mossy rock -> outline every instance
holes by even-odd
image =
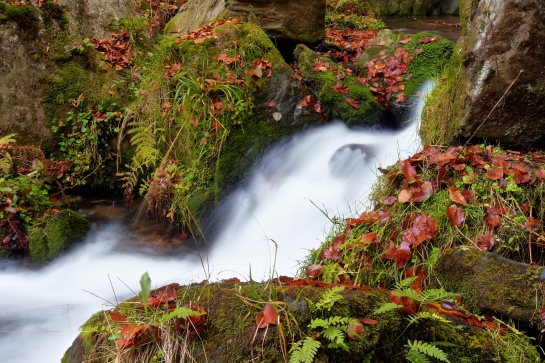
[[[32,261],[36,263],[42,263],[50,261],[58,256],[71,245],[83,239],[89,230],[90,226],[89,222],[74,211],[67,209],[59,212],[42,223],[35,225],[29,233],[29,248]]]
[[[463,302],[474,310],[501,316],[530,324],[539,328],[543,327],[538,310],[544,303],[542,289],[542,276],[545,277],[543,267],[533,266],[504,258],[494,253],[485,252],[475,249],[462,248],[455,250],[449,250],[442,254],[434,270],[437,279],[431,281],[440,281],[441,286],[447,290],[460,292],[463,296]]]
[[[332,119],[340,119],[350,126],[365,126],[380,125],[382,122],[384,110],[372,95],[371,91],[353,76],[344,72],[338,64],[326,57],[319,55],[303,45],[299,45],[295,51],[296,62],[301,71],[301,74],[306,84],[320,102],[321,106],[325,111],[325,118],[329,120]],[[348,93],[344,95],[332,89],[339,82],[348,87]],[[316,61],[326,63],[330,66],[326,69],[321,71],[313,71]],[[357,107],[349,103],[350,99],[355,102]],[[342,74],[342,81],[336,76]]]
[[[362,54],[358,60],[358,66],[357,73],[366,77],[367,71],[363,64],[380,56],[380,52],[384,51],[387,56],[392,56],[397,48],[401,48],[406,49],[413,58],[408,64],[408,73],[402,76],[406,79],[400,83],[406,87],[403,91],[407,96],[411,96],[415,94],[419,85],[430,79],[437,79],[442,73],[452,55],[455,44],[449,40],[435,34],[424,32],[409,35],[385,29],[379,32],[367,50]],[[436,39],[427,43],[421,43],[420,39]],[[396,97],[392,97],[390,104],[391,107],[398,107],[393,101]],[[399,43],[400,39],[404,41],[404,44]],[[405,42],[410,37],[411,41]]]
[[[505,336],[469,325],[462,320],[454,318],[449,322],[432,319],[421,319],[416,325],[410,325],[404,314],[394,309],[376,316],[373,311],[389,301],[388,293],[383,290],[353,290],[345,289],[339,292],[340,298],[330,309],[321,313],[310,311],[309,301],[315,303],[324,297],[327,287],[304,286],[275,286],[275,301],[270,303],[280,310],[278,320],[280,324],[260,329],[256,328],[256,316],[264,307],[271,285],[251,283],[198,284],[176,288],[177,296],[174,302],[175,306],[183,306],[189,302],[203,308],[206,313],[206,325],[198,334],[189,334],[185,331],[176,332],[167,324],[160,325],[161,339],[148,341],[137,347],[119,352],[124,362],[152,361],[163,362],[161,352],[172,351],[171,347],[181,344],[186,348],[182,354],[179,348],[175,356],[183,355],[196,361],[223,362],[247,362],[249,357],[259,357],[260,361],[273,362],[286,361],[290,355],[289,351],[292,344],[306,337],[312,336],[323,344],[315,356],[316,362],[361,362],[367,360],[371,362],[406,362],[407,342],[419,341],[428,343],[441,342],[437,347],[446,353],[450,362],[464,363],[475,362],[511,362],[516,354],[526,362],[540,362],[538,353],[525,337],[509,333]],[[81,362],[85,356],[88,362],[99,363],[114,362],[117,350],[114,342],[106,338],[119,332],[120,327],[111,318],[109,312],[98,312],[81,327],[81,333],[63,358],[63,363]],[[365,325],[360,336],[351,340],[343,333],[348,350],[327,348],[327,340],[308,325],[315,319],[327,319],[331,317],[360,318],[371,317],[377,320],[374,325]],[[164,313],[163,308],[149,308],[146,313],[142,308],[140,298],[134,297],[118,305],[113,311],[124,316],[129,325],[158,324]]]

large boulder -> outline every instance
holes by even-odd
[[[460,0],[372,0],[370,5],[373,11],[377,12],[382,16],[419,16],[442,15],[457,15],[459,10]]]
[[[442,110],[439,114],[424,116],[426,127],[422,130],[425,142],[432,129],[444,130],[439,140],[448,143],[456,143],[474,137],[492,142],[500,142],[505,146],[531,148],[543,148],[545,144],[545,73],[544,61],[545,53],[545,3],[538,0],[516,0],[494,1],[465,0],[462,4],[463,33],[458,43],[458,49],[451,65],[447,84],[436,90],[445,94],[439,97],[431,108]],[[451,100],[452,106],[444,103]]]
[[[208,22],[219,16],[229,16],[244,19],[254,19],[257,24],[264,29],[269,36],[281,40],[287,40],[297,43],[311,44],[320,41],[325,36],[325,22],[326,0],[303,1],[289,0],[276,0],[272,1],[254,0],[235,0],[231,1],[217,0],[191,0],[182,6],[179,13],[168,23],[166,30],[171,32],[177,29],[184,33]]]

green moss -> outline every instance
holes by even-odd
[[[59,255],[72,244],[84,238],[90,228],[89,222],[74,211],[66,209],[59,212],[53,217],[47,219],[44,223],[35,225],[29,234],[29,244],[30,256],[35,263],[41,263],[50,261]]]
[[[298,66],[301,70],[302,77],[319,100],[322,108],[325,109],[326,119],[340,119],[349,125],[373,125],[379,123],[382,115],[382,108],[374,98],[369,89],[362,84],[354,77],[348,74],[344,74],[340,66],[328,58],[319,56],[305,46],[299,45],[295,51]],[[329,64],[329,69],[317,72],[313,70],[316,60]],[[339,82],[349,88],[348,94],[344,95],[332,89]],[[360,106],[358,108],[354,107],[345,100],[352,99]],[[337,77],[337,73],[343,73],[344,77],[341,82]],[[337,69],[337,72],[332,71],[332,67]]]
[[[68,16],[64,10],[62,6],[57,3],[50,0],[43,3],[40,9],[46,22],[56,22],[61,30],[67,30],[68,24]]]
[[[16,22],[19,27],[24,30],[34,33],[38,28],[38,24],[37,12],[35,8],[31,5],[6,5],[3,14],[7,20]]]

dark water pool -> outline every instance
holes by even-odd
[[[456,42],[460,35],[461,29],[461,25],[459,17],[437,17],[421,18],[408,17],[404,18],[390,18],[382,19],[385,23],[388,29],[401,31],[399,32],[410,34],[424,31],[440,35],[447,39]]]

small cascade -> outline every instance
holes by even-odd
[[[407,125],[399,131],[348,129],[342,122],[335,122],[298,134],[270,151],[256,167],[248,183],[233,193],[223,207],[217,229],[216,239],[210,243],[208,252],[201,251],[202,261],[193,254],[181,253],[149,254],[142,250],[128,251],[123,241],[139,238],[126,222],[118,220],[94,224],[86,240],[71,251],[41,269],[33,270],[0,261],[0,363],[38,362],[45,363],[57,363],[77,335],[79,327],[96,311],[111,308],[114,304],[138,293],[140,276],[147,271],[152,279],[153,288],[173,282],[182,284],[209,279],[215,280],[233,277],[246,280],[251,277],[255,280],[265,279],[274,274],[287,275],[297,273],[298,262],[305,258],[309,249],[318,247],[331,227],[325,213],[332,216],[353,214],[362,209],[376,176],[378,166],[386,166],[417,151],[420,146],[416,128],[424,100],[419,99]]]

